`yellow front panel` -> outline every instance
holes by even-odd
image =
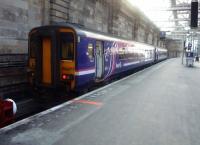
[[[72,75],[76,74],[75,73],[75,65],[74,61],[62,60],[61,61],[61,65],[60,63],[61,69],[61,74]],[[74,89],[75,85],[75,80],[71,80],[71,89]]]
[[[43,54],[42,59],[42,82],[46,84],[51,84],[52,80],[51,75],[51,42],[50,38],[43,38],[42,49]]]
[[[62,74],[70,74],[74,75],[75,73],[75,63],[72,61],[65,60],[61,60],[61,65],[60,63],[61,69]]]

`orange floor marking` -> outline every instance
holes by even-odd
[[[100,102],[90,101],[91,100],[86,100],[80,99],[82,100],[75,100],[74,102],[86,104],[98,106],[102,106],[104,104]]]

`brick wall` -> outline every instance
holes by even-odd
[[[101,31],[117,36],[121,37],[151,44],[160,44],[157,42],[159,39],[159,30],[147,19],[136,9],[128,5],[126,1],[106,0],[19,0],[15,1],[11,0],[1,0],[0,3],[0,54],[19,53],[27,53],[27,35],[30,30],[34,27],[55,22],[67,22],[78,23],[88,28]]]
[[[39,26],[45,23],[47,23],[48,19],[45,15],[47,9],[43,9],[46,1],[40,0],[0,0],[0,96],[4,96],[6,94],[13,91],[20,90],[18,84],[22,84],[22,83],[26,82],[26,72],[25,63],[27,59],[28,45],[28,32],[34,27]],[[18,87],[12,87],[16,85]]]
[[[19,53],[27,53],[27,35],[30,29],[36,26],[40,26],[42,23],[42,16],[43,18],[42,9],[42,0],[19,0],[15,1],[11,0],[1,0],[0,3],[0,54]]]

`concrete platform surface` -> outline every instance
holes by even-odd
[[[196,63],[194,68],[188,68],[180,64],[182,59],[170,59],[129,77],[118,82],[83,96],[77,99],[61,105],[29,118],[0,130],[0,145],[200,145],[200,65]]]

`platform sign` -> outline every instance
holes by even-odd
[[[160,31],[160,39],[165,39],[166,37],[166,32],[164,31]]]
[[[198,26],[198,0],[192,0],[191,5],[191,11],[190,18],[191,16],[190,24],[191,28],[197,28]]]

